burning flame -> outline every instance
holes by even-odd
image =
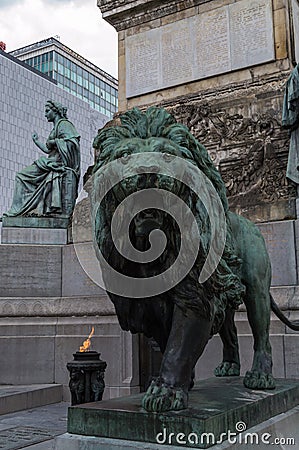
[[[80,350],[78,351],[83,352],[87,352],[89,349],[91,345],[91,341],[90,340],[94,333],[94,327],[92,327],[92,329],[87,339],[83,342],[82,346],[80,346]]]

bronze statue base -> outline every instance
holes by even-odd
[[[214,378],[203,380],[196,384],[190,393],[188,409],[174,412],[158,413],[149,413],[142,409],[140,405],[143,394],[134,395],[90,404],[78,405],[69,409],[68,418],[68,433],[84,436],[94,436],[159,444],[197,448],[207,448],[231,438],[238,439],[237,435],[241,430],[246,434],[246,430],[294,407],[299,403],[299,380],[292,380],[278,379],[276,390],[268,391],[257,391],[244,388],[242,377],[226,377],[221,379]]]

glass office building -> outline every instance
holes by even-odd
[[[58,86],[89,103],[92,108],[111,118],[118,108],[118,83],[116,79],[61,43],[58,39],[52,37],[50,38],[10,52],[14,56],[55,80]]]

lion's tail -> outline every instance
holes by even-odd
[[[290,328],[295,331],[299,331],[299,320],[291,321],[289,321],[279,308],[277,304],[275,302],[271,294],[270,293],[271,308],[275,315],[286,325]]]

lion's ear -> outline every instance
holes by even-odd
[[[105,124],[102,129],[99,129],[98,132],[99,132],[104,129],[108,128],[121,126],[121,121],[119,115],[115,115],[112,120],[111,120],[106,123]]]

